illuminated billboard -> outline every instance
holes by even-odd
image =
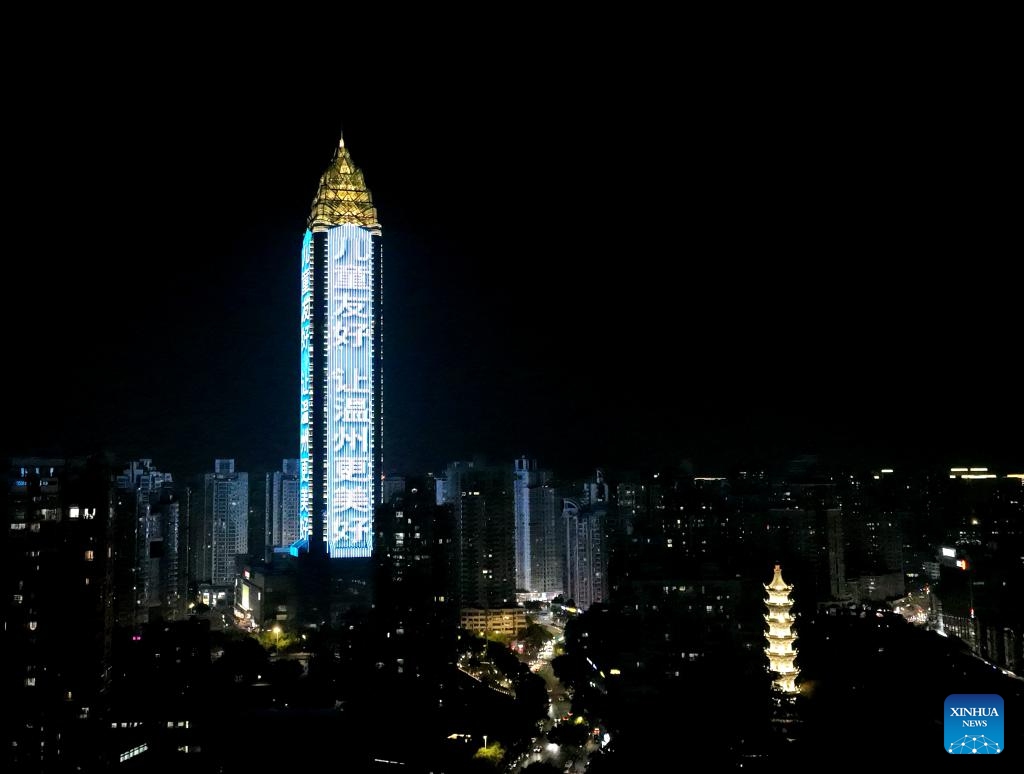
[[[313,240],[310,231],[303,242],[300,405],[300,538],[309,538],[312,524],[319,521],[312,518],[312,464],[322,458],[310,445],[327,443],[323,451],[326,506],[324,537],[330,558],[371,557],[373,544],[372,521],[375,498],[374,461],[374,422],[377,403],[374,393],[375,317],[373,290],[373,236],[367,228],[344,223],[327,229],[326,279],[325,374],[312,375]],[[325,439],[312,439],[310,415],[314,405],[312,389],[324,389]]]
[[[374,501],[373,422],[376,408],[373,394],[374,316],[372,289],[372,235],[366,228],[348,224],[331,227],[328,232],[328,270],[330,274],[328,304],[329,342],[327,357],[327,453],[326,480],[327,502],[326,536],[330,557],[370,557],[372,552],[372,510]]]
[[[299,541],[308,540],[311,530],[311,502],[312,498],[311,483],[310,432],[311,390],[311,339],[312,335],[311,322],[312,300],[312,231],[306,231],[303,241],[302,250],[300,296],[301,306],[300,343],[300,436]]]

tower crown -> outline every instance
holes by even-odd
[[[350,224],[379,229],[377,213],[372,201],[372,196],[366,185],[362,171],[355,165],[341,137],[331,161],[321,177],[307,222],[308,228]]]
[[[774,576],[772,582],[764,586],[766,590],[780,594],[786,595],[793,590],[794,587],[785,583],[782,577],[781,565],[777,564],[774,567]]]

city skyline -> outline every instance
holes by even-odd
[[[640,468],[691,460],[702,469],[809,454],[864,464],[1021,465],[1022,422],[1016,401],[1014,275],[994,269],[1006,231],[980,140],[990,126],[941,118],[940,94],[924,90],[913,106],[902,107],[891,90],[859,95],[849,88],[812,109],[795,94],[757,101],[761,118],[750,128],[745,109],[701,90],[680,125],[656,98],[639,104],[634,115],[602,112],[593,85],[582,90],[582,104],[562,104],[551,87],[526,95],[507,84],[469,110],[463,83],[434,94],[390,93],[416,117],[401,123],[342,102],[301,122],[286,91],[244,84],[230,104],[218,105],[202,90],[203,131],[188,131],[190,112],[162,124],[159,106],[143,102],[137,115],[114,104],[75,138],[77,169],[96,189],[55,225],[33,206],[48,186],[47,174],[19,172],[26,195],[15,211],[32,235],[46,234],[68,252],[88,256],[41,276],[27,259],[10,267],[9,330],[24,331],[24,345],[61,353],[42,375],[14,383],[16,406],[45,408],[14,413],[2,452],[69,455],[108,450],[126,458],[151,457],[164,469],[198,474],[220,457],[236,457],[242,470],[269,470],[296,452],[298,249],[319,176],[342,132],[387,227],[384,250],[385,474],[412,475],[479,454],[508,463],[524,453],[550,469]],[[29,157],[45,162],[55,133],[44,109],[18,138]],[[140,181],[142,157],[159,165],[160,186]],[[39,286],[48,304],[26,291]]]
[[[796,45],[733,21],[700,47],[686,29],[618,15],[601,29],[575,10],[571,26],[508,12],[497,30],[441,16],[459,46],[416,25],[412,44],[395,21],[365,26],[347,10],[266,36],[239,20],[165,18],[157,30],[106,36],[58,21],[9,78],[7,258],[3,284],[10,398],[0,442],[4,458],[4,691],[10,700],[5,769],[223,771],[338,765],[352,771],[600,774],[655,770],[688,753],[681,731],[697,728],[711,768],[804,769],[834,760],[904,760],[943,770],[952,751],[1016,754],[1024,696],[1024,418],[1020,409],[1020,272],[1014,253],[1012,102],[1000,46],[976,59],[957,36],[891,27],[842,48],[830,27]]]

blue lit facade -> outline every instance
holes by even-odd
[[[312,326],[311,322],[312,306],[312,232],[307,230],[303,238],[300,293],[301,297],[300,350],[300,447],[299,460],[300,464],[299,511],[299,541],[308,543],[308,538],[311,533],[312,473],[311,438],[312,370]],[[297,551],[298,544],[293,547]]]
[[[293,554],[305,550],[336,559],[370,557],[373,549],[373,517],[381,495],[382,390],[380,332],[381,266],[380,230],[368,191],[342,142],[321,183],[302,246],[300,347],[300,539],[292,548]]]

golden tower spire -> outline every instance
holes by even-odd
[[[376,229],[380,228],[371,194],[366,185],[362,171],[354,163],[341,137],[330,163],[320,179],[307,224],[310,229],[346,224],[351,224]]]

